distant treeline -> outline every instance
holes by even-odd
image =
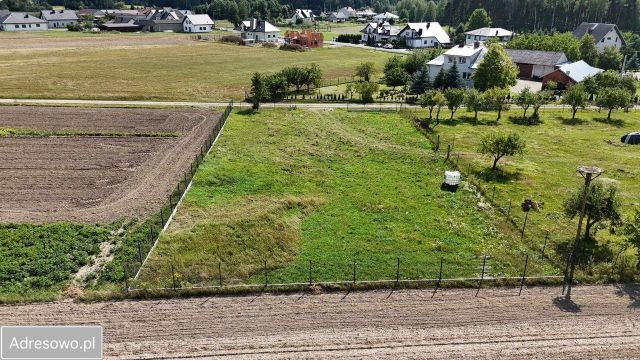
[[[303,8],[318,11],[334,11],[345,6],[356,8],[370,7],[379,12],[388,10],[394,11],[404,19],[411,21],[439,21],[446,25],[456,26],[467,21],[470,14],[477,8],[485,8],[493,20],[493,25],[519,31],[528,30],[551,30],[566,31],[571,30],[582,21],[615,23],[624,31],[640,31],[640,0],[453,0],[221,0],[135,0],[135,5],[156,6],[166,6],[209,11],[215,18],[235,20],[253,16],[269,20],[288,17],[292,9]],[[0,7],[16,11],[35,11],[55,5],[62,5],[72,8],[113,8],[117,2],[112,0],[2,0]]]

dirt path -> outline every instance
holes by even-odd
[[[640,341],[640,286],[593,286],[577,288],[574,292],[574,304],[559,303],[556,299],[560,292],[558,287],[525,289],[521,297],[517,297],[517,289],[483,290],[476,299],[474,290],[443,290],[432,297],[433,292],[428,290],[363,292],[316,295],[294,295],[184,299],[86,304],[60,303],[0,307],[0,323],[8,324],[103,324],[105,332],[105,357],[110,358],[138,359],[175,358],[207,358],[225,356],[244,359],[285,358],[475,358],[479,359],[604,358],[637,358]]]

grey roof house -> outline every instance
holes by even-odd
[[[614,46],[618,52],[625,43],[623,36],[616,24],[592,23],[582,22],[572,33],[575,38],[580,39],[585,35],[591,35],[594,39],[597,48],[599,52],[603,51],[606,46]]]
[[[32,31],[47,30],[48,28],[47,21],[38,18],[28,14],[29,13],[12,12],[7,15],[0,17],[0,30],[7,31]]]
[[[66,28],[70,24],[77,24],[78,20],[78,17],[75,11],[71,10],[42,10],[40,16],[41,19],[47,21],[49,29],[62,28]]]
[[[554,71],[559,66],[568,62],[566,55],[562,52],[543,51],[535,50],[509,49],[505,49],[508,55],[511,59],[519,68],[519,77],[526,79],[541,79],[546,75]]]
[[[152,10],[145,19],[139,20],[136,22],[142,26],[142,31],[161,32],[169,31],[178,32],[182,31],[182,23],[185,16],[181,11],[170,8],[162,8],[164,9]]]

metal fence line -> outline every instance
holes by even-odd
[[[202,148],[206,146],[207,150],[205,155],[209,154],[213,146],[217,141],[233,108],[233,100],[228,104],[220,118],[205,141],[205,143],[201,148],[200,161],[197,153],[196,158],[190,165],[190,171],[191,177],[188,184],[185,183],[185,188],[181,191],[180,186],[182,179],[178,182],[177,188],[178,200],[174,206],[171,201],[174,190],[169,196],[169,204],[170,214],[165,223],[162,214],[162,209],[164,206],[163,204],[160,211],[162,224],[160,230],[155,238],[151,237],[152,245],[137,270],[133,279],[134,282],[138,279],[144,266],[157,246],[161,235],[167,229],[176,213],[179,205],[181,204],[185,197],[193,182],[193,178],[195,171],[193,164],[196,163],[195,169],[204,159],[204,155],[202,155]],[[140,242],[138,242],[138,250],[140,253]],[[127,270],[125,269],[125,276],[127,276]],[[151,234],[153,235],[153,230],[151,230]]]

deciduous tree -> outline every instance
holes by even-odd
[[[450,88],[444,91],[444,96],[446,99],[448,109],[451,111],[451,115],[450,119],[452,120],[455,113],[458,109],[464,102],[464,90],[457,88]]]
[[[563,104],[571,106],[572,112],[572,120],[575,120],[576,114],[579,108],[585,108],[587,104],[588,100],[588,95],[584,88],[583,84],[578,84],[568,88],[565,92],[561,100]]]
[[[526,147],[526,143],[517,133],[503,134],[498,134],[494,132],[490,132],[481,138],[480,143],[479,151],[481,154],[491,156],[493,159],[493,163],[492,170],[496,170],[498,161],[506,156],[522,155]]]
[[[596,101],[597,106],[601,108],[608,109],[607,120],[610,120],[612,111],[616,109],[621,108],[628,106],[631,102],[631,94],[627,90],[619,88],[605,88],[599,90],[597,94]]]
[[[496,87],[499,88],[506,88],[516,84],[517,75],[519,71],[501,45],[497,44],[492,44],[487,53],[476,69],[472,76],[474,83],[474,87],[482,91]]]
[[[465,97],[464,101],[468,111],[474,111],[474,119],[476,126],[478,122],[478,111],[485,105],[484,103],[485,99],[483,94],[475,89],[471,88],[466,90]]]

